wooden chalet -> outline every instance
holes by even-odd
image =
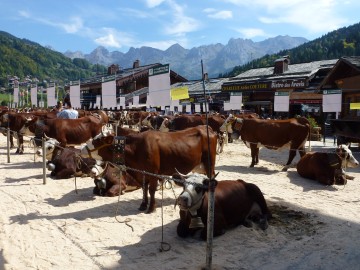
[[[285,56],[277,59],[272,67],[252,69],[244,72],[224,83],[222,86],[222,92],[242,92],[243,100],[243,109],[253,111],[263,116],[274,116],[274,96],[276,91],[289,91],[290,106],[289,113],[286,117],[291,117],[295,115],[304,115],[308,113],[320,113],[322,100],[322,95],[318,92],[318,88],[322,81],[334,66],[338,59],[330,60],[316,61],[308,63],[294,64],[290,64],[290,60],[289,56]]]
[[[104,75],[100,75],[90,78],[80,80],[80,97],[81,107],[84,109],[89,109],[90,104],[95,104],[97,96],[101,95],[102,87],[102,82],[110,79],[108,78],[116,79],[116,97],[125,96],[128,100],[136,93],[141,93],[139,97],[139,103],[146,103],[148,85],[149,69],[162,65],[158,63],[141,66],[139,60],[136,60],[133,64],[132,68],[123,69],[114,64],[108,67],[108,74]],[[170,69],[170,83],[172,84],[180,82],[187,82],[188,80]],[[66,85],[64,89],[69,89],[70,85]]]
[[[318,89],[322,92],[326,90],[341,90],[342,96],[341,114],[336,117],[335,113],[327,113],[326,120],[331,123],[333,132],[335,135],[350,138],[359,142],[360,140],[360,56],[349,56],[345,57],[341,57],[336,63],[333,68],[324,79]]]

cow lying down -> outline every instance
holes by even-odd
[[[60,148],[57,140],[50,138],[45,143],[46,154],[47,164],[47,169],[52,172],[50,175],[55,179],[66,179],[71,178],[75,176],[79,177],[83,177],[90,176],[95,167],[99,171],[101,163],[91,158],[80,158],[80,150],[73,147]],[[37,153],[38,156],[42,156],[42,151],[38,150]]]
[[[217,183],[215,190],[214,225],[213,235],[218,236],[224,234],[227,229],[240,225],[251,227],[253,221],[258,223],[261,229],[265,230],[269,226],[267,221],[271,216],[267,204],[261,191],[255,184],[247,183],[242,180],[224,180],[222,181],[216,181]],[[178,198],[177,203],[180,208],[180,221],[177,227],[177,234],[181,237],[193,236],[197,230],[202,229],[200,235],[203,240],[206,240],[207,234],[208,193],[208,187],[209,181],[205,175],[194,173],[187,176],[173,175],[174,182],[181,185],[185,188]]]
[[[353,156],[351,151],[347,145],[339,145],[334,153],[316,152],[308,152],[301,158],[297,164],[297,171],[299,175],[305,178],[316,180],[321,183],[327,185],[344,185],[347,183],[347,179],[354,179],[353,177],[346,174],[344,170],[348,167],[356,167],[360,164]]]

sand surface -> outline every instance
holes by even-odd
[[[139,190],[116,197],[99,197],[92,194],[94,185],[91,178],[75,178],[60,180],[51,179],[47,170],[47,183],[43,184],[43,172],[41,158],[34,160],[33,149],[26,145],[25,154],[17,155],[11,149],[10,164],[7,159],[6,137],[0,135],[0,269],[197,269],[201,269],[206,263],[206,242],[192,238],[182,239],[177,236],[176,229],[179,218],[179,209],[174,207],[175,199],[181,192],[181,187],[156,192],[157,206],[156,213],[146,214],[138,211],[143,192]],[[265,232],[255,226],[251,228],[240,227],[227,231],[225,235],[213,239],[212,269],[265,269],[337,269],[356,270],[360,269],[360,168],[348,169],[347,172],[356,178],[345,186],[324,186],[314,181],[301,178],[293,165],[286,173],[281,170],[287,159],[288,151],[260,150],[260,164],[254,168],[250,168],[250,151],[243,143],[237,142],[225,146],[224,152],[217,157],[216,170],[219,174],[217,180],[230,180],[241,179],[256,184],[262,191],[274,217],[269,223],[269,227]],[[333,141],[328,141],[325,145],[321,142],[312,142],[312,150],[323,151],[334,151]],[[359,148],[353,148],[354,156],[360,161]],[[128,225],[124,224],[125,219],[129,220]]]

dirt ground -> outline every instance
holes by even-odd
[[[11,149],[10,164],[7,160],[6,137],[0,135],[0,269],[165,269],[201,269],[206,263],[206,243],[195,238],[182,239],[177,236],[176,229],[179,218],[178,207],[174,208],[175,198],[181,193],[181,187],[156,192],[157,211],[149,215],[138,211],[143,192],[139,190],[114,198],[93,196],[92,191],[94,185],[91,178],[76,178],[60,180],[51,179],[47,170],[47,183],[43,184],[43,172],[41,158],[34,160],[33,149],[27,146],[23,155],[14,154],[15,150]],[[214,238],[212,254],[212,269],[327,269],[359,269],[360,255],[360,168],[348,169],[347,172],[356,178],[345,186],[326,186],[299,176],[294,165],[286,172],[280,171],[287,159],[288,151],[260,150],[260,164],[254,168],[250,168],[250,150],[240,141],[225,146],[224,152],[217,157],[216,172],[219,172],[217,180],[230,180],[241,179],[256,184],[262,191],[273,215],[267,230],[263,231],[255,226],[251,228],[239,227],[229,230],[222,236]],[[321,142],[312,142],[312,151],[334,151],[333,141],[327,141],[325,145]],[[356,158],[360,160],[359,148],[354,148],[353,152]]]

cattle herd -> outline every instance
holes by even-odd
[[[260,146],[275,150],[285,147],[289,148],[289,156],[283,170],[287,170],[298,152],[301,157],[296,167],[299,175],[326,185],[345,185],[352,177],[346,174],[346,167],[355,167],[359,165],[347,145],[339,145],[333,153],[306,152],[305,147],[309,135],[310,125],[307,119],[302,117],[283,120],[272,120],[260,119],[257,114],[220,115],[222,114],[194,115],[183,114],[175,115],[162,115],[156,112],[132,111],[90,111],[78,110],[79,119],[61,119],[57,111],[40,109],[21,112],[5,107],[0,107],[0,123],[2,132],[6,136],[10,130],[10,147],[15,148],[13,139],[17,139],[16,154],[24,154],[24,136],[31,138],[40,155],[45,154],[51,177],[61,179],[84,175],[94,178],[94,194],[104,196],[117,196],[131,190],[143,188],[143,197],[139,210],[151,213],[156,209],[155,192],[167,180],[183,187],[183,191],[177,200],[180,210],[180,219],[177,229],[177,234],[182,237],[192,235],[197,231],[201,231],[201,238],[206,240],[207,201],[209,188],[214,188],[215,200],[214,236],[223,234],[227,228],[239,225],[250,226],[254,222],[265,230],[271,215],[263,195],[258,186],[239,179],[216,181],[215,168],[216,156],[221,155],[225,144],[239,138],[250,148],[251,156],[250,168],[258,164]],[[123,138],[122,159],[119,165],[114,147],[117,138]]]

